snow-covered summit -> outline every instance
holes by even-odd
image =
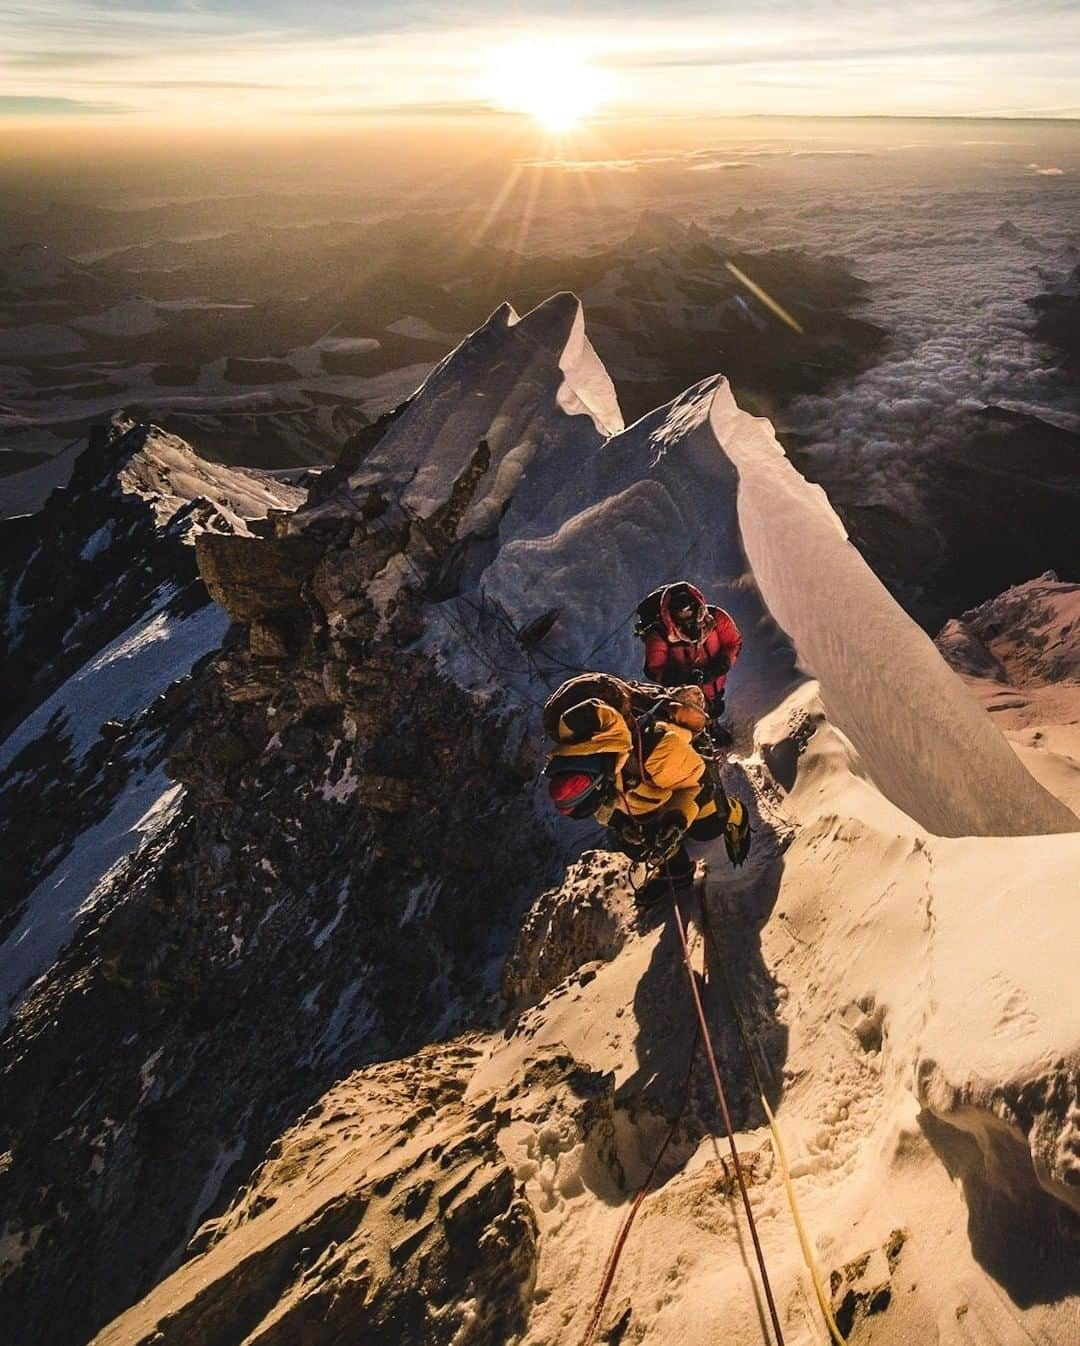
[[[183,528],[206,528],[197,549],[232,621],[226,647],[188,684],[85,742],[71,714],[178,635],[177,656],[213,646],[227,622],[195,592],[164,597],[66,682],[12,784],[52,866],[51,809],[35,810],[52,750],[54,791],[76,774],[85,819],[69,867],[29,876],[9,944],[16,985],[46,967],[16,1012],[3,1080],[18,1109],[0,1191],[7,1212],[0,1306],[18,1321],[50,1324],[64,1289],[63,1346],[102,1326],[102,1346],[346,1338],[552,1342],[579,1339],[610,1248],[670,1122],[678,1127],[628,1245],[604,1332],[643,1340],[756,1342],[761,1322],[700,1055],[683,962],[671,921],[635,919],[628,869],[595,827],[554,818],[535,773],[544,751],[537,710],[548,690],[578,668],[641,669],[632,608],[658,582],[690,576],[735,615],[747,643],[728,685],[736,742],[723,774],[754,820],[749,864],[733,873],[719,843],[702,848],[712,870],[700,905],[686,903],[696,960],[707,912],[721,947],[708,956],[704,998],[787,1341],[823,1340],[778,1160],[714,966],[721,959],[761,1060],[815,1256],[852,1341],[866,1315],[881,1346],[984,1338],[1001,1346],[1067,1339],[1075,1289],[1080,1026],[1075,999],[1077,820],[1031,778],[934,647],[899,609],[850,543],[824,494],[795,472],[767,422],[745,415],[718,373],[626,428],[573,296],[558,296],[520,319],[505,305],[441,364],[398,416],[374,428],[352,477],[269,535],[213,537],[251,485],[216,484],[174,444],[130,445],[128,506],[157,537],[156,500],[184,565]],[[508,952],[515,1011],[492,1028],[492,973]],[[162,739],[189,721],[169,758],[175,791],[157,773]],[[127,864],[108,865],[143,830],[149,839]]]
[[[247,535],[250,521],[265,518],[270,509],[293,510],[302,502],[305,493],[278,474],[256,469],[225,466],[202,457],[185,440],[152,424],[143,426],[120,417],[115,423],[125,436],[125,457],[116,472],[119,489],[146,499],[160,525],[165,525],[184,507],[202,500],[214,508],[233,531]]]

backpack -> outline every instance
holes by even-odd
[[[665,591],[670,585],[661,585],[648,594],[637,606],[636,611],[637,620],[634,629],[634,634],[639,638],[643,638],[647,631],[661,622],[661,601]]]
[[[550,758],[544,770],[549,793],[556,808],[565,816],[577,819],[591,817],[603,806],[610,803],[615,796],[614,760],[610,752]],[[544,729],[552,741],[559,742],[559,722],[566,713],[588,702],[600,702],[614,709],[633,730],[635,719],[634,700],[630,685],[614,675],[602,673],[583,673],[564,682],[547,700],[542,713]]]
[[[548,699],[543,708],[542,719],[545,731],[553,741],[558,742],[558,728],[561,717],[573,707],[590,700],[599,701],[613,708],[632,726],[634,717],[633,695],[630,684],[613,675],[602,673],[582,673],[564,682]]]

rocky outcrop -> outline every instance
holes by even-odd
[[[536,1261],[536,1220],[496,1142],[496,1099],[465,1102],[464,1091],[476,1052],[467,1041],[361,1071],[330,1091],[292,1130],[283,1136],[230,1212],[204,1226],[191,1246],[195,1256],[157,1291],[99,1334],[96,1346],[233,1346],[241,1340],[266,1346],[346,1341],[422,1341],[437,1346],[468,1340],[480,1346],[498,1346],[525,1326]]]
[[[176,1267],[197,1224],[223,1206],[281,1133],[346,1072],[366,1062],[407,1054],[445,1032],[485,1017],[497,1004],[497,975],[522,907],[557,861],[526,787],[533,773],[521,711],[460,690],[412,645],[424,626],[424,583],[438,567],[448,534],[385,511],[307,530],[301,537],[217,538],[199,545],[207,576],[236,620],[219,655],[193,680],[175,691],[174,722],[187,726],[169,757],[169,771],[185,788],[170,825],[104,884],[71,946],[13,1015],[4,1054],[7,1109],[0,1146],[15,1158],[0,1176],[10,1262],[0,1301],[45,1346],[80,1342]],[[504,1178],[463,1219],[468,1238],[517,1219]],[[431,1234],[448,1286],[467,1286],[471,1252],[460,1265],[450,1228]],[[499,1272],[513,1281],[516,1252]]]
[[[1061,684],[1080,684],[1080,584],[1061,580],[1052,570],[1034,579],[1014,586],[946,624],[935,640],[943,655],[958,672],[973,677],[990,677],[1019,691]]]
[[[526,914],[502,976],[503,995],[511,1010],[521,1010],[535,1003],[560,983],[588,963],[614,959],[634,931],[635,909],[625,858],[609,852],[591,851],[570,867],[559,887],[540,894]]]

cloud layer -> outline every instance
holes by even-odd
[[[836,5],[825,0],[747,2],[721,12],[693,0],[664,5],[662,20],[645,0],[590,0],[572,10],[553,0],[513,12],[500,0],[470,0],[463,6],[406,0],[365,0],[350,6],[323,0],[209,0],[197,5],[173,5],[161,0],[45,0],[33,4],[0,0],[0,69],[7,97],[61,100],[40,113],[81,115],[81,104],[99,97],[157,119],[294,118],[345,108],[358,115],[413,106],[417,115],[438,116],[448,106],[482,106],[494,77],[545,41],[560,42],[614,81],[611,115],[736,115],[755,112],[1075,115],[1080,62],[1080,7],[1051,0],[911,0],[903,6]],[[135,88],[126,80],[138,68]]]

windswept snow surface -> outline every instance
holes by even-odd
[[[808,484],[787,460],[768,422],[739,411],[726,383],[713,400],[711,429],[739,472],[739,520],[749,562],[770,612],[795,643],[800,663],[818,679],[827,716],[851,739],[876,787],[922,826],[941,835],[1009,835],[1077,831],[1075,817],[1022,770],[1002,737],[972,703],[928,636],[901,610],[846,537],[823,491]]]
[[[859,757],[859,767],[887,797],[929,831],[942,835],[1047,833],[1075,830],[1076,817],[1032,780],[925,635],[894,601],[851,544],[821,489],[806,482],[786,458],[768,422],[739,410],[724,379],[714,377],[580,458],[574,473],[552,458],[533,470],[532,490],[545,497],[546,536],[514,537],[514,511],[503,525],[504,545],[480,582],[486,594],[498,600],[519,626],[554,606],[562,613],[548,648],[567,664],[633,671],[641,656],[627,618],[638,598],[655,585],[686,574],[731,611],[747,636],[747,653],[731,683],[731,706],[738,719],[751,722],[791,685],[791,660],[776,659],[777,641],[786,642],[802,675],[818,680],[828,719],[849,738]],[[618,633],[594,656],[594,645],[613,628]]]

